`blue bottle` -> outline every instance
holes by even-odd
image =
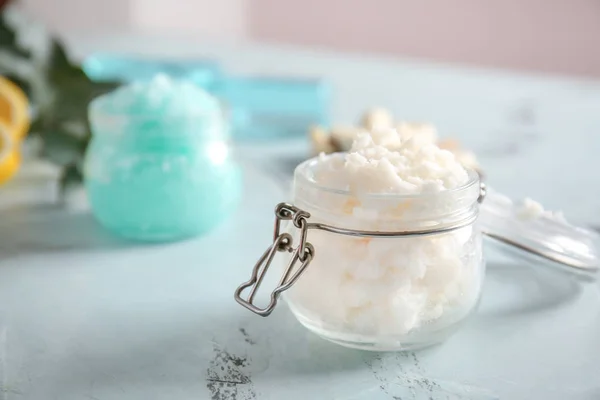
[[[329,106],[331,98],[331,89],[326,81],[315,79],[298,79],[283,77],[230,76],[224,73],[216,62],[208,60],[161,60],[114,54],[96,54],[84,61],[83,68],[89,77],[98,81],[116,80],[123,82],[130,82],[136,80],[149,80],[159,72],[180,79],[187,79],[215,95],[222,102],[231,126],[232,136],[238,140],[253,140],[304,137],[312,125],[320,125],[325,127],[329,125]]]
[[[96,81],[114,81],[126,83],[137,81],[148,81],[158,74],[165,74],[176,78],[189,80],[206,90],[211,90],[220,77],[221,72],[218,64],[213,61],[200,59],[190,60],[166,60],[107,53],[97,53],[84,60],[82,67],[87,76]]]
[[[214,92],[216,96],[222,100],[229,115],[232,127],[233,138],[246,140],[300,137],[306,135],[311,125],[328,126],[328,110],[330,99],[330,88],[325,81],[319,80],[267,77],[240,77],[230,76],[217,84]]]

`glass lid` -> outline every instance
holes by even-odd
[[[515,256],[538,264],[541,262],[578,275],[583,278],[595,280],[600,266],[600,235],[593,231],[573,225],[564,218],[561,213],[546,211],[537,203],[529,199],[518,202],[514,202],[509,198],[488,188],[485,198],[480,207],[480,222],[483,233],[497,244],[501,250]]]

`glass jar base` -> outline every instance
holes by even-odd
[[[328,337],[322,335],[318,335],[324,339],[333,343],[349,348],[367,351],[380,352],[407,352],[416,351],[431,347],[436,345],[442,342],[414,344],[398,345],[398,347],[392,346],[388,346],[382,345],[378,343],[355,342],[339,340]]]
[[[173,224],[169,224],[149,226],[140,226],[140,224],[126,224],[120,221],[107,218],[102,215],[94,214],[94,217],[99,224],[113,234],[122,238],[135,241],[152,243],[167,242],[172,242],[189,239],[208,233],[219,224],[229,217],[225,215],[201,223],[181,225]]]
[[[189,239],[202,235],[210,231],[221,222],[221,220],[215,221],[210,224],[206,223],[202,225],[191,227],[184,229],[181,227],[167,227],[141,228],[137,226],[126,226],[122,224],[117,224],[101,219],[96,216],[96,220],[106,229],[116,235],[126,239],[149,243],[168,242],[172,242]]]
[[[462,321],[450,325],[438,330],[425,332],[420,332],[416,331],[401,337],[397,336],[377,336],[348,334],[330,330],[317,326],[302,316],[294,312],[294,314],[298,320],[305,328],[326,340],[345,347],[368,351],[381,352],[403,352],[420,350],[437,345],[445,341],[457,331],[462,325]]]
[[[180,201],[176,198],[161,197],[162,191],[145,190],[142,194],[125,190],[113,193],[106,188],[101,188],[93,182],[88,182],[86,187],[94,217],[102,226],[116,235],[128,239],[145,242],[171,242],[188,239],[208,233],[232,216],[238,205],[241,194],[240,176],[235,176],[235,186],[223,188],[219,191],[213,191],[210,196],[202,197],[201,193],[197,191],[188,193],[191,199],[199,199],[194,207],[190,206],[190,200]],[[127,198],[128,202],[122,201]],[[145,201],[141,199],[151,199]]]
[[[204,231],[194,231],[187,232],[175,231],[171,232],[165,231],[142,231],[135,229],[124,229],[120,227],[111,227],[105,225],[105,228],[109,230],[114,234],[123,238],[136,241],[152,243],[158,243],[173,242],[193,238],[202,234]]]

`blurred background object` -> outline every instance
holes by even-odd
[[[89,110],[92,139],[86,151],[84,166],[85,186],[94,215],[105,227],[125,237],[149,241],[169,241],[191,237],[211,230],[235,210],[240,198],[242,180],[239,168],[233,159],[228,145],[229,127],[218,100],[191,81],[160,74],[148,81],[131,83],[92,101]]]
[[[596,108],[594,95],[581,78],[600,75],[600,64],[593,45],[596,28],[596,2],[558,0],[549,5],[536,0],[484,5],[468,0],[449,6],[427,0],[416,4],[406,1],[344,2],[333,0],[323,3],[311,0],[299,5],[291,1],[225,0],[215,4],[207,0],[162,2],[153,0],[107,1],[100,3],[88,0],[15,0],[10,4],[36,23],[19,23],[29,29],[9,32],[4,38],[17,53],[25,48],[32,66],[18,71],[35,71],[37,89],[29,93],[33,120],[30,139],[43,138],[40,148],[45,157],[62,168],[62,183],[81,181],[81,159],[90,136],[86,110],[90,98],[132,79],[152,76],[157,70],[195,81],[222,101],[235,139],[304,138],[285,168],[285,176],[301,157],[310,157],[310,126],[318,126],[323,129],[312,136],[327,152],[346,147],[336,145],[348,135],[340,131],[329,137],[330,128],[355,125],[366,109],[378,105],[388,108],[397,120],[430,121],[447,134],[442,145],[454,151],[475,151],[476,159],[469,152],[466,161],[481,161],[483,170],[502,162],[502,155],[529,150],[552,126],[563,123],[580,138],[587,137],[591,128],[580,117],[548,121],[556,109],[569,113]],[[494,178],[509,181],[511,169],[501,169]],[[266,164],[283,158],[280,148],[273,158],[260,160]],[[45,36],[46,46],[39,46],[43,26],[52,36]],[[547,73],[572,75],[577,79],[554,76]],[[22,77],[8,76],[21,85]],[[282,171],[280,164],[268,169]]]
[[[32,15],[42,12],[47,20],[52,18],[45,7],[32,9],[27,4],[14,2],[7,8],[5,2],[0,20],[2,52],[0,56],[0,74],[6,77],[4,87],[20,86],[21,98],[26,91],[31,101],[31,108],[2,106],[9,113],[20,110],[16,115],[33,115],[32,136],[41,140],[40,154],[62,168],[62,185],[81,181],[83,173],[81,169],[83,155],[90,139],[90,129],[87,112],[88,103],[96,96],[111,90],[121,84],[137,80],[149,80],[158,73],[164,73],[176,78],[188,80],[218,96],[224,107],[235,139],[262,139],[304,135],[312,123],[327,125],[329,94],[325,83],[318,80],[302,80],[284,77],[272,77],[232,76],[221,70],[217,62],[209,59],[179,59],[139,57],[135,54],[93,54],[80,65],[70,57],[59,36],[48,30],[38,20],[32,20]],[[16,172],[17,158],[7,159],[7,179]],[[71,6],[65,4],[71,16]],[[100,24],[105,28],[111,24]],[[16,105],[26,103],[20,100]]]
[[[11,81],[5,78],[0,76],[0,185],[6,182],[16,174],[20,166],[21,160],[21,153],[20,146],[23,139],[26,135],[28,131],[30,122],[29,115],[29,106],[27,98],[24,92],[15,84]]]
[[[101,2],[89,0],[22,0],[23,7],[52,29],[63,34],[99,32],[136,33],[167,35],[191,35],[222,40],[254,40],[324,47],[348,51],[374,53],[511,69],[591,76],[600,76],[600,54],[595,50],[600,31],[600,3],[594,0],[508,0],[489,3],[475,0],[458,0],[453,2],[396,0],[360,0],[349,2],[342,0],[308,0],[300,2],[288,0],[176,0],[167,2],[159,0],[106,0]]]
[[[2,102],[2,113],[8,126],[13,126],[15,145],[21,151],[21,141],[27,131],[31,131],[29,137],[39,143],[37,154],[59,165],[63,170],[61,181],[65,182],[81,180],[80,167],[82,156],[90,136],[87,114],[87,104],[96,96],[117,87],[113,82],[95,82],[88,78],[80,66],[71,60],[60,39],[48,33],[39,23],[31,20],[18,9],[5,5],[0,16],[0,66]]]
[[[205,59],[187,59],[163,57],[148,57],[124,54],[101,54],[92,55],[83,61],[83,69],[90,78],[98,82],[115,81],[124,83],[136,80],[149,80],[159,73],[182,79],[186,79],[219,97],[226,111],[235,139],[265,139],[297,137],[304,135],[312,124],[328,125],[328,115],[331,90],[325,81],[317,79],[300,79],[287,77],[251,76],[239,76],[228,74],[215,60]]]

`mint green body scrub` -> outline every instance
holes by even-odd
[[[190,237],[213,229],[233,211],[240,197],[242,184],[239,167],[232,161],[228,143],[229,133],[218,100],[190,82],[173,80],[160,74],[149,82],[137,82],[120,88],[93,101],[88,108],[93,136],[85,156],[85,185],[94,215],[102,225],[119,235],[139,240],[168,241]]]

